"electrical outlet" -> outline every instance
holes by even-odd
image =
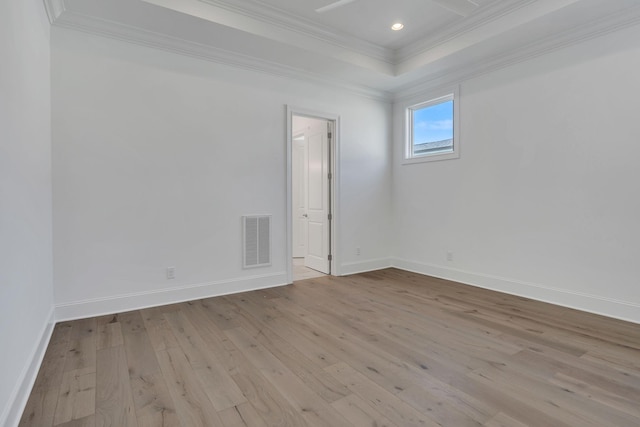
[[[451,251],[447,251],[446,254],[447,261],[451,262],[452,260],[453,262],[453,252]]]
[[[175,279],[175,267],[167,267],[166,272],[166,278],[169,279]]]
[[[362,248],[358,247],[356,249],[356,255],[359,256],[361,255],[361,249]]]

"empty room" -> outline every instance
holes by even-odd
[[[640,426],[640,65],[640,0],[5,0],[0,5],[0,427],[296,426],[595,427]]]

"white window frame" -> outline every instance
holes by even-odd
[[[435,92],[423,97],[429,100],[406,106],[405,111],[405,130],[403,152],[403,164],[411,164],[453,159],[459,158],[461,141],[459,129],[460,120],[459,115],[460,103],[459,86],[446,90],[442,90]],[[428,153],[419,155],[413,155],[413,111],[421,109],[448,101],[453,99],[453,151]]]

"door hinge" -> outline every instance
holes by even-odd
[[[332,261],[332,255],[330,255],[332,254],[328,255],[328,260],[331,261]]]
[[[329,173],[328,175],[328,179],[331,180],[332,178],[332,173]]]
[[[332,214],[328,214],[328,220],[332,220],[333,218],[332,219]]]
[[[327,135],[328,139],[331,139],[332,137],[332,133],[330,132],[329,131]]]

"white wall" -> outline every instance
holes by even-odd
[[[422,100],[420,96],[400,102],[394,108],[394,146],[393,199],[395,224],[394,265],[408,269],[640,322],[640,170],[640,95],[640,28],[636,27],[596,39],[464,82],[461,86],[461,159],[401,166],[402,123],[405,105]],[[453,261],[447,262],[447,250],[453,251]]]
[[[341,115],[340,157],[341,181],[339,259],[349,269],[378,258],[388,262],[388,239],[378,230],[385,229],[390,219],[390,105],[326,87],[272,77],[100,37],[54,28],[52,32],[52,56],[55,303],[62,319],[258,287],[286,283],[286,169],[286,105]],[[273,214],[273,266],[264,269],[241,270],[241,219],[242,214]],[[176,280],[165,279],[165,267],[176,266]],[[355,246],[363,247],[363,255],[355,257]]]
[[[49,25],[42,2],[35,0],[11,0],[0,2],[0,251],[0,367],[0,425],[14,425],[20,415],[50,333],[53,306],[51,244],[51,167]]]

